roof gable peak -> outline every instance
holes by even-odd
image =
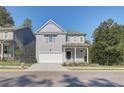
[[[54,25],[58,28],[63,32],[68,33],[63,29],[56,23],[51,19],[49,20],[40,27],[36,32],[37,33],[41,32],[39,31],[41,30],[49,24],[53,24]]]

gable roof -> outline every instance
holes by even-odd
[[[40,27],[36,32],[37,33],[41,33],[39,32],[49,24],[53,24],[58,28],[64,33],[68,33],[57,24],[52,20],[51,19],[49,20],[44,24],[42,24],[44,25]]]
[[[16,36],[24,46],[31,42],[35,40],[35,36],[31,30],[31,28],[27,26],[19,26],[21,27],[16,27],[14,30],[14,32]],[[28,35],[28,39],[27,37]]]
[[[30,30],[30,27],[26,26],[19,26],[17,27],[13,26],[11,27],[0,27],[0,31],[15,31],[21,29],[29,28]]]

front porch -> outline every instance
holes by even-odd
[[[88,54],[89,56],[88,51],[88,45],[86,46],[79,44],[81,45],[77,44],[71,44],[71,46],[68,44],[67,44],[63,46],[63,61],[66,62],[87,62],[87,64],[89,60],[87,59],[89,59],[88,56],[89,58]]]
[[[14,58],[14,41],[0,41],[0,60],[5,60],[3,59],[10,60],[8,59],[13,60]]]

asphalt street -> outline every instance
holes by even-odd
[[[98,71],[94,72],[90,71],[86,72],[80,71],[76,72],[76,71],[67,72],[59,71],[38,71],[30,72],[26,71],[28,72],[0,72],[0,87],[123,87],[124,85],[124,72],[108,72]]]

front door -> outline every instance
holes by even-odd
[[[67,60],[71,60],[71,51],[67,51],[66,54],[66,56]]]

